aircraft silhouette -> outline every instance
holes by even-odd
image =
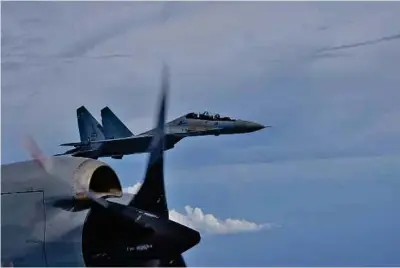
[[[152,129],[141,134],[135,135],[128,128],[112,111],[108,106],[104,107],[101,111],[102,126],[84,106],[80,106],[76,111],[80,138],[81,142],[64,143],[59,146],[74,146],[74,148],[58,155],[67,155],[87,157],[95,159],[102,157],[110,157],[116,159],[121,159],[126,155],[148,152],[148,148],[156,129]],[[174,148],[176,144],[186,137],[200,136],[240,134],[254,132],[271,126],[265,126],[254,122],[235,119],[228,117],[222,117],[218,114],[213,115],[208,112],[196,113],[192,112],[167,122],[165,126],[166,138],[164,150],[168,150]]]

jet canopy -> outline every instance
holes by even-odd
[[[185,118],[190,119],[206,120],[213,121],[234,121],[236,120],[229,117],[222,117],[218,114],[213,114],[206,111],[202,113],[197,113],[191,112],[193,113],[188,113],[185,117]]]

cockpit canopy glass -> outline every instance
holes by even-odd
[[[234,121],[236,120],[229,117],[223,117],[218,114],[213,114],[206,111],[202,113],[197,113],[191,112],[193,113],[188,113],[185,117],[188,119],[209,120],[210,121]]]

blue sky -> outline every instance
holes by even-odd
[[[23,134],[32,134],[46,153],[52,154],[63,151],[58,144],[79,139],[74,109],[83,104],[99,119],[100,109],[108,105],[135,134],[153,127],[159,84],[161,62],[164,58],[171,66],[171,92],[168,117],[172,119],[189,111],[209,111],[273,126],[273,128],[246,135],[192,138],[184,140],[167,153],[166,180],[169,206],[204,233],[201,243],[186,254],[188,265],[241,266],[295,265],[299,266],[372,265],[400,265],[400,258],[396,250],[400,245],[399,189],[400,159],[399,89],[400,47],[400,4],[396,2],[375,3],[317,2],[291,3],[287,2],[150,3],[2,2],[2,163],[8,163],[29,158],[19,142]],[[147,154],[124,157],[123,161],[105,160],[118,172],[125,187],[133,186],[143,178]],[[267,226],[258,231],[238,231],[227,234],[215,232],[210,226],[227,226],[229,218]],[[222,221],[207,226],[215,218],[185,213],[185,206],[196,207]]]

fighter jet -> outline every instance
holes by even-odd
[[[147,152],[149,142],[154,133],[154,129],[142,133],[135,136],[129,129],[111,110],[108,106],[104,107],[101,111],[102,127],[84,106],[77,108],[78,125],[81,138],[81,142],[75,143],[64,143],[59,146],[74,146],[75,148],[62,154],[70,154],[73,156],[81,156],[93,158],[106,157],[111,157],[115,159],[122,159],[124,155],[127,155]],[[192,112],[171,121],[166,124],[166,139],[165,150],[172,149],[180,141],[185,137],[196,136],[235,134],[249,133],[263,129],[267,127],[260,124],[248,121],[234,119],[229,117],[223,117],[218,114],[213,115],[208,112],[196,113]]]
[[[157,122],[150,144],[150,155],[142,186],[136,195],[122,193],[120,179],[111,167],[100,161],[88,158],[59,156],[45,157],[31,138],[27,144],[28,149],[34,159],[1,166],[2,176],[1,184],[2,188],[1,203],[2,207],[1,230],[1,251],[2,265],[19,266],[105,266],[109,267],[122,266],[187,266],[181,254],[200,242],[200,235],[197,231],[170,220],[164,185],[164,168],[165,118],[168,87],[167,72],[166,66],[163,72],[162,92]]]

